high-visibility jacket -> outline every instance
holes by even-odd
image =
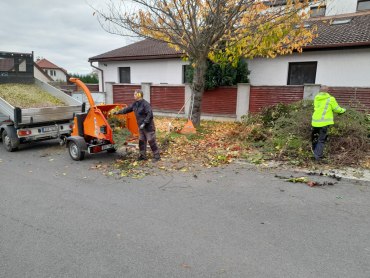
[[[335,124],[334,123],[334,117],[333,112],[340,114],[344,113],[347,110],[339,106],[335,98],[328,93],[326,92],[320,92],[315,96],[314,103],[314,112],[312,116],[312,126],[315,127],[321,127],[331,125]]]

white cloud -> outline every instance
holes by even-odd
[[[87,59],[89,58],[126,45],[132,43],[132,39],[107,33],[102,29],[88,4],[85,0],[13,0],[9,1],[1,1],[0,6],[1,13],[0,22],[0,51],[13,52],[22,52],[29,53],[34,51],[34,57],[43,57],[55,64],[71,73],[81,73],[85,74],[93,71]]]

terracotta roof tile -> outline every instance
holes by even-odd
[[[68,73],[65,69],[58,66],[54,64],[48,60],[43,58],[44,59],[38,60],[37,59],[36,63],[40,68],[45,69],[58,69],[62,71],[67,75],[68,75]]]
[[[37,60],[36,63],[40,68],[49,69],[60,69],[60,67],[59,67],[46,59],[40,59],[42,60]]]
[[[101,61],[124,60],[128,60],[151,59],[176,58],[182,56],[182,52],[169,47],[167,43],[162,42],[150,39],[145,39],[145,40],[134,43],[121,48],[116,49],[93,57],[89,58],[89,61]]]
[[[370,46],[370,11],[366,12],[310,19],[307,23],[311,25],[317,25],[318,29],[318,37],[313,40],[310,44],[306,45],[303,49],[309,49],[332,48],[358,46]],[[171,58],[181,57],[182,53],[170,47],[165,43],[149,39],[148,39],[120,48],[108,52],[89,58],[91,62],[95,61],[136,60],[152,59]],[[342,24],[333,24],[337,20],[345,20],[350,18],[350,22]]]

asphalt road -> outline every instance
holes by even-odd
[[[333,186],[311,187],[298,183],[290,183],[275,177],[276,170],[260,169],[246,165],[234,165],[221,169],[209,169],[195,173],[164,173],[159,171],[158,175],[136,180],[127,178],[119,179],[102,175],[101,171],[89,169],[97,163],[111,161],[117,156],[105,154],[89,157],[81,162],[72,162],[65,149],[52,142],[27,147],[15,153],[8,153],[0,147],[0,277],[228,277],[343,277],[370,278],[370,188],[368,183],[342,180]],[[314,177],[317,181],[323,181],[323,177]],[[289,174],[278,171],[279,176]]]

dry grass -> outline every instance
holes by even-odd
[[[33,84],[0,84],[0,97],[15,107],[24,108],[40,108],[44,107],[67,106],[64,102],[57,98],[51,95],[37,86]]]

